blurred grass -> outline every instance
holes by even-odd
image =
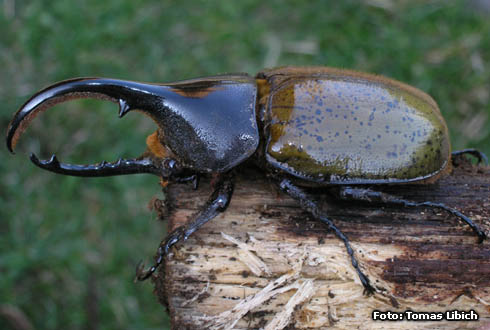
[[[265,67],[285,65],[326,65],[379,73],[414,85],[429,93],[437,100],[450,128],[453,148],[476,147],[490,154],[490,124],[490,24],[489,13],[465,1],[315,1],[302,4],[295,1],[239,1],[219,2],[182,0],[178,2],[144,1],[28,1],[0,0],[0,127],[5,130],[14,111],[33,93],[50,83],[75,76],[101,76],[144,81],[161,82],[226,72],[248,72],[253,74]],[[155,128],[152,122],[135,114],[118,121],[116,105],[98,101],[79,101],[60,106],[35,121],[21,141],[14,158],[3,147],[0,152],[0,305],[17,307],[37,329],[129,328],[134,329],[168,328],[168,318],[154,296],[151,283],[137,284],[132,283],[135,266],[142,257],[148,263],[164,233],[164,227],[145,206],[152,197],[162,197],[156,177],[134,176],[99,179],[86,179],[58,176],[34,168],[26,157],[31,150],[45,157],[55,152],[64,160],[72,162],[92,162],[139,155],[144,149],[144,138]],[[9,323],[0,316],[0,329],[9,328]]]

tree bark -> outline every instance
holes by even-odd
[[[227,211],[205,225],[185,242],[177,244],[154,280],[157,295],[169,311],[174,329],[248,329],[253,328],[276,329],[304,329],[331,328],[335,329],[422,328],[478,328],[490,323],[490,244],[488,239],[480,245],[474,232],[457,218],[447,212],[424,207],[406,208],[358,202],[340,202],[325,190],[311,190],[321,204],[324,211],[349,238],[361,268],[378,290],[373,296],[366,296],[342,242],[322,224],[316,221],[300,208],[297,202],[281,192],[257,169],[245,166],[237,174],[234,194]],[[488,233],[490,228],[490,167],[471,165],[462,158],[452,174],[431,185],[373,186],[373,188],[417,202],[428,201],[444,203],[470,217]],[[197,191],[189,185],[176,185],[168,189],[169,201],[173,204],[169,219],[169,231],[182,225],[200,209],[211,193],[210,182],[204,180]],[[454,310],[476,311],[479,321],[451,321],[447,320],[422,322],[406,321],[391,322],[373,321],[373,310],[400,312],[410,311],[443,313]]]

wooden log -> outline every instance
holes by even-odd
[[[330,231],[298,207],[298,203],[280,191],[259,171],[250,167],[245,167],[238,172],[233,198],[227,211],[205,225],[185,242],[174,247],[164,267],[154,279],[156,293],[170,313],[173,329],[319,329],[323,328],[346,329],[477,328],[490,324],[490,240],[478,245],[474,232],[455,217],[445,212],[428,208],[406,208],[339,201],[328,194],[328,190],[317,191],[314,196],[321,200],[323,209],[349,238],[362,268],[378,290],[374,296],[363,296],[363,288],[341,241]],[[386,192],[412,200],[442,202],[467,214],[488,233],[490,228],[490,167],[475,167],[462,159],[452,174],[431,185],[405,185],[376,187]],[[183,224],[201,208],[211,192],[209,181],[202,181],[199,189],[194,191],[189,185],[175,185],[168,190],[173,206],[169,220],[169,231]],[[444,313],[451,310],[476,311],[479,321],[451,321],[447,320],[418,322],[404,320],[397,322],[374,321],[371,316],[374,310],[400,312],[411,311]]]

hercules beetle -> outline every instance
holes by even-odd
[[[481,161],[487,158],[474,148],[452,153],[446,124],[434,100],[424,92],[400,82],[376,75],[324,67],[286,67],[262,71],[254,78],[244,74],[228,74],[164,84],[152,84],[101,78],[80,78],[63,81],[50,86],[31,97],[13,117],[7,132],[7,148],[12,151],[21,133],[38,113],[56,104],[70,99],[91,97],[110,100],[119,104],[120,118],[132,110],[139,110],[153,119],[158,124],[158,130],[147,138],[147,150],[138,158],[109,163],[105,162],[93,165],[72,165],[59,162],[54,155],[47,162],[31,154],[31,160],[41,168],[61,174],[90,177],[142,173],[156,174],[167,182],[197,182],[199,175],[215,174],[214,191],[203,209],[195,218],[170,233],[160,244],[155,264],[146,271],[138,273],[138,280],[144,280],[151,276],[163,261],[171,246],[187,238],[204,224],[226,210],[233,193],[233,170],[250,157],[279,185],[280,189],[294,198],[315,218],[328,226],[343,242],[366,292],[375,292],[367,276],[363,274],[347,238],[320,209],[304,188],[335,186],[341,199],[401,205],[406,207],[425,206],[446,210],[469,225],[482,242],[486,237],[482,229],[462,213],[443,204],[430,202],[416,203],[373,190],[377,185],[396,184],[429,184],[451,171],[451,155],[466,153],[473,154]]]

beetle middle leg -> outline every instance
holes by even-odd
[[[482,243],[487,237],[483,230],[479,226],[472,222],[472,220],[457,210],[449,207],[442,203],[437,203],[428,201],[422,202],[416,202],[404,199],[382,192],[372,190],[368,188],[357,188],[346,186],[341,188],[340,186],[339,197],[344,200],[354,200],[375,203],[379,203],[397,205],[401,205],[405,207],[421,207],[425,206],[444,210],[459,218],[467,224],[479,237],[479,243]]]
[[[214,191],[206,203],[204,208],[195,218],[184,225],[177,228],[167,235],[167,237],[161,242],[157,252],[157,258],[155,264],[145,271],[140,273],[138,269],[137,278],[140,282],[150,277],[163,262],[171,247],[182,240],[186,241],[189,236],[200,228],[206,223],[227,209],[232,196],[234,186],[232,174],[223,174],[218,177]]]
[[[370,295],[374,293],[375,289],[371,286],[369,278],[363,273],[355,256],[354,251],[351,246],[348,239],[342,231],[338,228],[335,225],[330,219],[321,212],[316,202],[301,188],[295,185],[289,179],[283,179],[279,185],[280,189],[293,198],[299,201],[301,208],[309,212],[316,219],[327,225],[330,229],[334,231],[335,235],[342,240],[351,259],[351,264],[355,269],[364,288],[365,294]]]

